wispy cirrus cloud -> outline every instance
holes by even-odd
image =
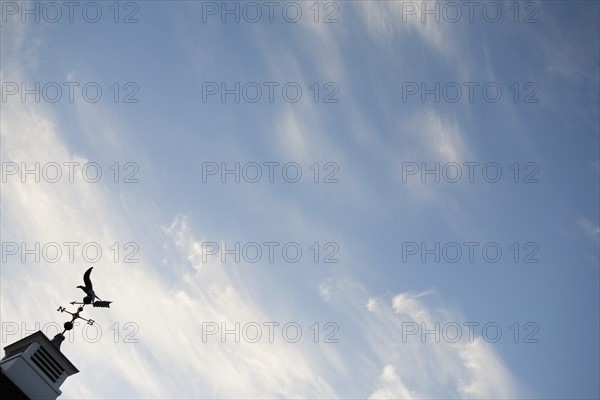
[[[370,398],[445,398],[449,397],[466,398],[513,398],[519,396],[518,385],[493,347],[479,336],[472,342],[464,336],[454,344],[442,339],[438,344],[429,336],[429,342],[421,337],[412,336],[404,342],[398,333],[407,330],[403,324],[406,322],[417,323],[420,328],[435,329],[436,324],[461,321],[461,317],[438,300],[431,300],[437,296],[433,290],[421,293],[402,293],[395,296],[390,303],[386,301],[378,301],[379,308],[372,310],[378,329],[373,329],[373,341],[378,344],[377,348],[384,351],[379,353],[383,364],[379,385]]]
[[[596,245],[600,244],[600,226],[596,225],[590,219],[583,217],[577,218],[577,223],[580,228],[588,239],[592,241]]]
[[[465,14],[459,23],[452,23],[442,19],[436,21],[439,16],[442,3],[438,2],[427,3],[415,2],[389,1],[391,2],[361,2],[362,11],[360,15],[366,27],[366,31],[373,44],[380,47],[394,58],[398,58],[403,53],[398,51],[402,44],[423,45],[428,47],[448,65],[448,63],[460,73],[462,77],[466,77],[471,70],[470,57],[468,53],[464,51],[465,42],[462,37],[464,30],[462,25],[467,24]],[[425,10],[437,9],[438,17],[434,14]]]
[[[361,378],[370,377],[368,387],[370,398],[419,398],[423,399],[442,398],[518,398],[525,395],[524,389],[511,373],[494,346],[475,333],[472,338],[464,331],[459,340],[452,342],[443,339],[436,341],[431,333],[424,340],[421,331],[414,335],[408,334],[409,330],[404,324],[416,324],[419,330],[423,327],[434,331],[436,326],[441,326],[453,322],[461,325],[465,318],[434,289],[418,292],[405,292],[390,296],[371,296],[361,284],[341,276],[328,278],[324,283],[328,290],[327,302],[335,307],[355,325],[358,347],[363,350],[354,357],[359,358],[365,354],[369,355],[368,367]]]

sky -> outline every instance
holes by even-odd
[[[81,370],[62,384],[63,399],[249,398],[540,399],[599,398],[600,232],[600,3],[593,1],[398,2],[392,1],[201,2],[200,1],[1,2],[0,29],[1,230],[0,309],[3,347],[40,329],[51,338],[71,316],[56,310],[61,306],[72,312],[85,294],[77,287],[89,266],[96,296],[112,303],[108,309],[86,306],[75,329],[68,332],[60,350]]]

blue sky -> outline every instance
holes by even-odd
[[[2,346],[6,346],[35,328],[66,321],[56,308],[82,296],[76,286],[89,265],[98,295],[114,301],[110,309],[85,309],[103,333],[94,341],[80,325],[61,349],[82,372],[65,381],[62,398],[598,398],[599,352],[600,151],[599,132],[599,3],[582,1],[480,2],[470,23],[465,3],[427,2],[442,14],[423,14],[422,2],[370,1],[321,2],[316,23],[314,2],[275,2],[272,23],[261,1],[262,17],[256,24],[218,14],[227,6],[252,11],[246,2],[140,1],[121,3],[116,23],[113,2],[79,3],[71,23],[66,8],[56,24],[49,3],[39,3],[40,22],[21,12],[22,3],[3,2],[1,31],[2,246],[1,291]],[[21,256],[21,243],[32,249],[37,241],[42,248],[49,243],[98,243],[104,253],[97,262],[88,262],[77,250],[72,263],[64,253],[58,262]],[[255,343],[205,331],[223,323],[229,328],[260,325],[263,336]],[[86,182],[78,168],[71,183],[64,162],[97,163],[104,173],[97,183]],[[21,173],[23,165],[31,167],[61,164],[63,176],[56,184]],[[208,165],[222,167],[240,165],[240,183],[231,175],[202,175]],[[249,91],[225,96],[206,94],[210,84],[232,88],[238,82]],[[211,242],[232,249],[240,242],[240,263],[212,252]],[[99,102],[88,102],[79,89],[90,82],[103,90]],[[303,330],[296,344],[282,336],[281,327],[293,322]],[[41,88],[53,81],[63,88],[61,99],[52,103]],[[408,254],[414,243],[433,249],[439,243],[439,264],[432,255]],[[288,262],[281,251],[285,244],[299,247],[303,252],[298,262]],[[299,88],[303,91],[297,102],[286,101],[281,89],[286,85]],[[409,94],[409,88],[434,88],[438,81],[441,92],[437,103],[434,95]],[[440,338],[406,333],[416,326],[434,330],[438,322]],[[431,174],[421,180],[420,169],[440,164],[440,182]],[[288,11],[303,10],[298,23],[287,22],[280,10]],[[492,259],[498,246],[503,253],[497,262],[486,261],[481,251],[485,243]],[[91,23],[83,8],[103,10],[99,22]],[[40,102],[31,94],[21,97],[21,88],[33,88],[40,82]],[[485,99],[499,86],[503,95],[496,103]],[[243,178],[253,176],[258,164],[263,176],[255,184]],[[257,85],[263,89],[260,101],[248,102]],[[65,82],[78,83],[70,103]],[[263,253],[259,262],[248,262],[258,245]],[[268,341],[268,322],[277,323],[273,341]],[[266,82],[274,82],[274,101],[269,102]],[[459,165],[463,177],[453,184],[451,174]],[[451,340],[455,325],[462,327],[461,340]],[[125,263],[123,257],[134,249],[137,262]],[[121,249],[116,263],[110,247],[115,241]],[[466,243],[478,243],[471,263]],[[458,262],[446,262],[458,248],[463,252]],[[270,242],[276,242],[273,263],[267,258]],[[463,91],[460,100],[451,103],[457,86]],[[273,182],[268,181],[268,164],[275,166]],[[468,181],[468,164],[474,167],[473,183]],[[290,183],[299,165],[303,177]],[[122,182],[131,171],[137,183]],[[323,182],[329,172],[338,182]],[[114,183],[114,162],[121,173]],[[503,176],[490,183],[499,167]],[[495,326],[503,331],[494,343]],[[457,8],[463,17],[452,23]],[[137,22],[123,23],[129,13]],[[323,262],[329,253],[337,263]],[[470,339],[466,323],[475,327]],[[503,13],[492,23],[495,9]],[[416,164],[418,173],[406,175]],[[474,87],[472,103],[467,88]]]

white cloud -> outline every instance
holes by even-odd
[[[405,150],[404,155],[420,156],[423,159],[434,160],[441,163],[453,162],[462,163],[472,157],[465,134],[455,119],[440,114],[432,109],[430,109],[426,112],[415,116],[403,126],[402,132],[406,132],[407,138],[414,145],[408,154]]]
[[[398,375],[394,366],[390,364],[384,366],[381,376],[379,378],[379,387],[370,397],[370,399],[413,399],[414,397],[408,388],[404,384]]]
[[[372,298],[369,298],[369,299],[366,306],[368,310],[372,312],[373,311],[376,309],[377,305],[378,305],[376,300]]]
[[[460,56],[460,42],[457,38],[459,23],[455,24],[443,21],[437,22],[432,14],[424,15],[424,2],[392,2],[361,2],[362,12],[360,13],[367,28],[367,31],[374,44],[383,47],[389,54],[398,53],[397,45],[403,41],[411,41],[415,39],[409,34],[414,34],[432,49],[447,61],[451,61],[463,71],[468,70],[468,65],[464,65],[466,60]],[[414,4],[416,13],[413,14],[409,3]],[[428,4],[440,6],[440,1]],[[424,17],[426,22],[421,22]]]
[[[478,338],[472,343],[465,344],[459,355],[465,370],[459,386],[459,390],[463,398],[514,398],[515,394],[514,389],[510,383],[513,379],[500,359],[490,345],[486,344],[485,339]]]
[[[390,179],[403,189],[403,193],[410,194],[411,206],[417,207],[443,205],[442,209],[448,211],[448,217],[458,226],[467,211],[461,208],[457,194],[459,190],[464,189],[464,185],[452,185],[444,184],[444,168],[448,166],[447,173],[451,176],[457,168],[451,167],[449,163],[457,163],[461,169],[462,181],[466,180],[466,168],[463,163],[467,161],[474,161],[479,160],[468,144],[467,135],[454,118],[441,114],[430,108],[425,112],[403,121],[398,129],[398,133],[403,135],[404,146],[393,155]],[[437,168],[440,185],[432,184],[435,178],[432,174],[425,177],[426,181],[430,184],[422,184],[423,172],[426,167],[429,171]],[[417,169],[415,174],[403,176],[403,171],[408,171],[406,163],[417,163]]]
[[[290,160],[299,160],[305,164],[311,162],[311,158],[316,159],[317,148],[318,144],[315,140],[317,138],[311,138],[311,132],[315,132],[306,123],[302,123],[301,120],[306,121],[306,115],[302,118],[296,113],[288,109],[283,114],[280,120],[280,125],[278,130],[279,144],[283,154]]]
[[[589,239],[598,244],[598,242],[600,231],[600,227],[592,222],[587,218],[583,217],[577,218],[577,223],[582,230]]]
[[[369,296],[360,285],[347,281],[339,281],[331,288],[337,295],[332,303],[345,312],[359,330],[356,334],[370,358],[370,366],[377,369],[377,383],[370,383],[370,398],[377,398],[518,398],[521,389],[491,344],[482,339],[476,332],[471,341],[466,332],[455,344],[442,339],[437,343],[431,333],[424,341],[420,333],[420,328],[434,329],[436,322],[443,326],[450,321],[460,323],[465,320],[446,305],[441,297],[433,290],[416,293],[404,292],[390,298]],[[419,330],[416,335],[407,335],[403,340],[403,332],[408,332],[407,323],[416,323]],[[368,370],[367,375],[374,371]]]
[[[469,398],[518,398],[524,395],[523,389],[511,374],[492,344],[482,339],[481,332],[474,331],[471,339],[466,327],[462,333],[461,339],[453,343],[449,340],[444,340],[440,332],[440,341],[436,343],[431,333],[423,341],[420,328],[434,329],[437,321],[441,327],[450,322],[461,324],[467,320],[445,303],[443,298],[434,290],[400,293],[394,296],[371,296],[364,287],[350,278],[338,277],[327,280],[330,297],[329,307],[335,307],[340,325],[353,331],[351,336],[345,335],[345,341],[356,350],[344,356],[347,364],[362,366],[352,376],[369,398],[420,398],[424,399]],[[403,339],[406,323],[416,323],[419,330],[415,335],[408,335]]]
[[[322,299],[326,302],[330,302],[331,300],[332,292],[333,278],[328,278],[319,285],[319,293]]]
[[[384,375],[389,379],[382,379],[379,387],[374,391],[373,398],[380,394],[393,393],[397,396],[421,398],[446,398],[450,397],[469,398],[511,398],[518,397],[516,383],[500,358],[489,344],[480,337],[471,342],[465,333],[457,343],[445,340],[442,334],[439,343],[435,341],[435,336],[407,335],[403,341],[401,332],[409,332],[404,323],[416,323],[421,334],[423,328],[435,329],[437,322],[442,326],[449,322],[461,323],[461,317],[435,301],[435,292],[429,291],[420,293],[401,293],[393,298],[390,306],[383,307],[379,321],[374,321],[371,331],[381,332],[372,336],[383,362]],[[433,304],[428,306],[425,300]]]

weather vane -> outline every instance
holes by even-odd
[[[83,311],[85,306],[90,304],[94,307],[109,308],[112,301],[105,301],[100,299],[93,290],[93,286],[90,277],[93,267],[90,267],[84,274],[83,278],[85,286],[80,285],[76,287],[83,290],[86,295],[81,302],[75,301],[70,302],[71,305],[78,305],[77,312],[71,312],[61,306],[56,310],[60,312],[65,312],[71,315],[71,321],[64,322],[64,331],[54,337],[60,341],[64,340],[64,333],[69,330],[73,329],[75,320],[80,319],[86,321],[88,325],[93,325],[95,321],[91,319],[87,319],[80,316]]]

